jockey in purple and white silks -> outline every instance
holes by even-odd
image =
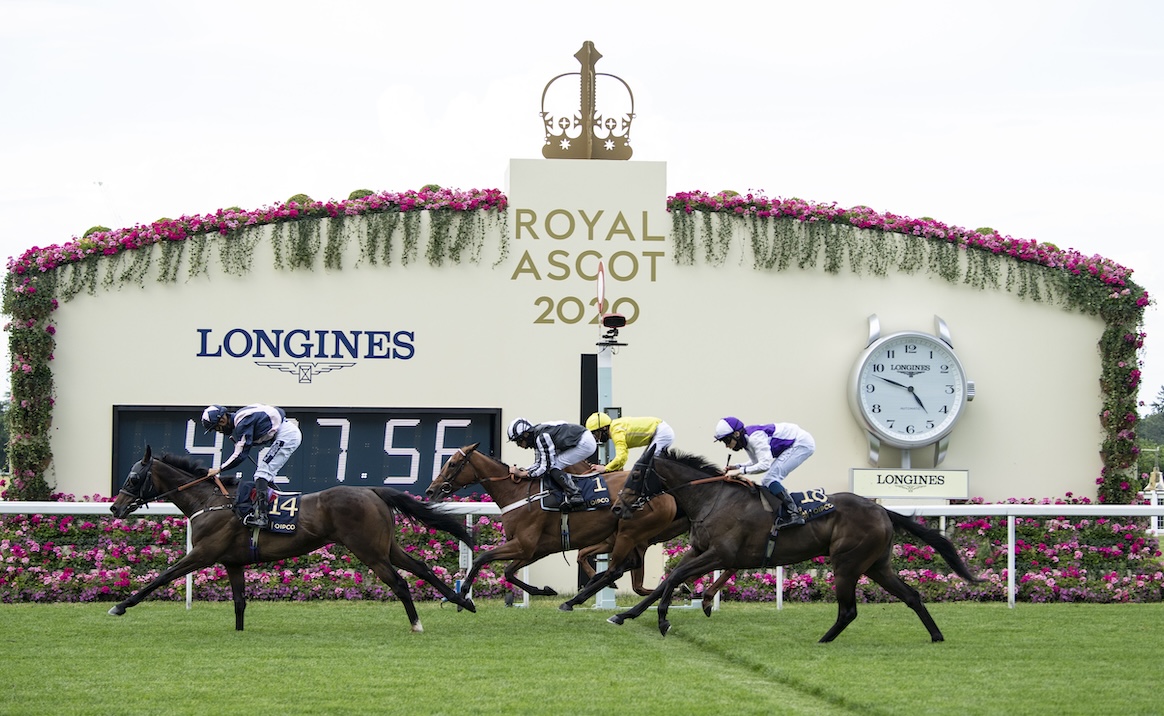
[[[566,496],[566,502],[562,507],[563,512],[584,508],[585,504],[581,491],[572,478],[563,469],[594,455],[597,445],[591,433],[581,425],[557,421],[551,421],[534,425],[524,418],[517,418],[511,422],[507,430],[508,439],[523,448],[532,448],[535,452],[535,461],[528,469],[511,468],[511,473],[519,477],[546,477],[562,489]]]
[[[213,476],[237,466],[245,460],[254,447],[267,448],[265,454],[257,462],[254,476],[257,499],[253,511],[243,518],[244,524],[261,527],[267,525],[267,492],[279,471],[299,446],[302,438],[300,430],[294,421],[287,421],[285,412],[281,408],[260,404],[252,404],[231,413],[219,405],[210,405],[203,412],[202,425],[208,432],[215,431],[225,434],[234,442],[235,447],[231,456],[218,468],[208,469],[208,475]],[[245,500],[251,486],[249,482],[240,483],[238,500]]]
[[[751,461],[729,466],[727,475],[739,475],[759,484],[781,500],[786,513],[777,517],[776,529],[796,524],[804,524],[804,517],[784,486],[783,481],[789,473],[810,457],[815,451],[815,441],[809,433],[795,424],[785,423],[746,426],[737,418],[728,416],[717,422],[714,439],[723,442],[732,452],[744,448]]]

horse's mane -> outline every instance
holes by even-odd
[[[190,474],[195,477],[202,477],[206,475],[208,469],[199,462],[187,456],[168,454],[161,455],[160,460],[170,466]]]
[[[655,457],[673,461],[711,476],[717,476],[722,475],[724,471],[723,467],[716,464],[702,456],[676,449],[672,447],[669,447]]]

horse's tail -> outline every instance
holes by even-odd
[[[473,536],[465,524],[463,518],[440,509],[431,507],[419,501],[409,494],[389,487],[377,487],[373,490],[386,503],[408,517],[419,521],[431,528],[446,532],[473,547],[475,543]]]
[[[968,582],[974,583],[984,581],[973,573],[963,560],[952,543],[937,530],[925,526],[906,516],[891,510],[887,510],[895,528],[905,530],[924,541],[935,549],[958,575]]]

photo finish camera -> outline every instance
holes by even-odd
[[[617,340],[619,329],[623,327],[627,324],[627,320],[622,314],[616,313],[609,313],[601,315],[601,321],[603,326],[606,330],[602,335],[602,340],[596,345],[603,346],[625,346],[625,343],[619,343]]]

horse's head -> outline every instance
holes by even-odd
[[[157,496],[156,488],[151,477],[151,470],[153,463],[151,447],[147,445],[143,458],[134,464],[130,470],[115,500],[110,507],[111,513],[117,518],[124,518]]]
[[[480,481],[480,475],[472,465],[470,459],[480,444],[475,443],[469,446],[458,449],[446,462],[425,493],[429,499],[443,499],[463,488]]]
[[[611,509],[615,516],[621,519],[630,519],[652,499],[662,493],[664,488],[654,468],[654,458],[657,446],[651,445],[640,457],[631,470]]]

